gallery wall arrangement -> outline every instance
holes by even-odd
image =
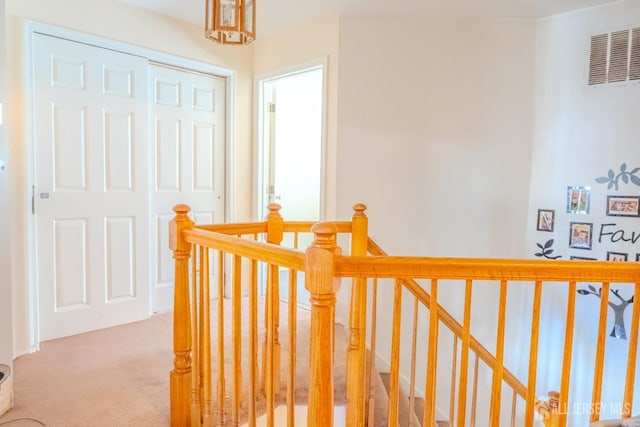
[[[560,227],[556,223],[556,210],[541,208],[537,211],[536,231],[540,232],[540,241],[533,256],[554,260],[564,258],[560,252],[564,251],[570,260],[600,260],[624,262],[629,261],[640,261],[640,247],[629,250],[629,244],[634,245],[640,240],[640,189],[634,187],[640,187],[640,167],[629,168],[626,162],[619,166],[619,173],[610,168],[606,175],[595,178],[597,184],[606,185],[606,195],[592,199],[592,190],[589,185],[577,186],[568,186],[566,190],[566,213],[563,217],[567,223]],[[612,289],[609,304],[615,315],[615,322],[610,336],[619,339],[626,339],[624,320],[624,310],[633,303],[633,297],[627,298],[621,295],[621,289]],[[591,295],[601,298],[601,289],[597,289],[591,284],[584,289],[579,289],[578,294],[586,296]],[[588,217],[595,210],[598,215],[593,215],[604,220],[598,221],[580,218]],[[547,233],[552,233],[549,239],[543,236]],[[601,256],[593,255],[596,248]],[[560,234],[555,230],[564,230]]]

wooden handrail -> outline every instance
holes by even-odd
[[[240,234],[245,235],[259,233],[265,233],[267,228],[266,222],[259,222],[255,223],[234,223],[216,224],[196,225],[195,229],[224,234],[232,235],[236,235]]]
[[[440,321],[460,339],[464,338],[464,327],[442,306],[438,304],[437,312]],[[472,336],[469,336],[469,348],[486,364],[491,368],[495,366],[496,360],[489,350],[485,347],[476,339]],[[414,279],[400,279],[406,289],[410,292],[426,306],[431,308],[431,297]],[[506,383],[522,397],[526,397],[526,386],[521,382],[509,371],[505,369],[503,373],[503,378]],[[386,253],[372,240],[369,238],[368,251],[378,257]]]
[[[245,235],[267,232],[267,221],[261,222],[230,223],[218,224],[213,224],[195,225],[196,229],[231,235],[236,235],[240,234]],[[283,232],[306,232],[311,233],[311,229],[318,221],[285,221]],[[348,221],[335,221],[330,223],[336,227],[337,233],[351,233],[352,229],[352,223]]]
[[[625,263],[609,261],[596,261],[587,263],[583,261],[551,261],[496,259],[466,259],[388,256],[337,256],[335,262],[335,275],[341,277],[396,278],[411,278],[422,279],[437,278],[441,280],[464,280],[470,278],[474,280],[542,281],[549,282],[567,282],[571,280],[578,282],[599,282],[634,283],[640,280],[640,268],[634,263]]]
[[[297,270],[304,270],[305,262],[305,256],[303,252],[296,250],[282,247],[273,244],[258,242],[214,232],[210,232],[200,229],[192,229],[183,232],[184,240],[188,242],[200,245],[206,247],[214,247],[218,250],[235,254],[245,258],[256,260]]]

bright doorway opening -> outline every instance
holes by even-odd
[[[268,205],[275,202],[282,206],[281,213],[287,221],[319,221],[323,216],[323,166],[325,115],[325,64],[318,64],[258,80],[259,100],[259,120],[258,155],[259,161],[257,166],[258,184],[257,218],[263,218],[266,214]],[[298,305],[308,305],[309,296],[300,277],[298,281]],[[280,275],[281,299],[287,300],[288,271],[281,271]],[[305,248],[313,241],[312,235],[300,235],[296,247]],[[290,247],[294,246],[293,237],[288,237],[282,244]]]

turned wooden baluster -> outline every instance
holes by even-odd
[[[195,224],[187,215],[190,209],[187,205],[178,205],[173,208],[176,215],[169,225],[169,246],[172,251],[175,260],[174,323],[173,331],[174,367],[170,374],[170,392],[171,426],[191,426],[191,409],[190,405],[191,389],[191,373],[192,367],[191,354],[191,340],[189,278],[189,259],[191,252],[191,245],[183,239],[182,232],[193,228]]]
[[[262,384],[268,399],[268,407],[270,399],[269,397],[273,392],[273,396],[278,396],[280,389],[280,363],[281,347],[279,341],[279,269],[277,265],[267,265],[267,290],[265,308],[265,333],[262,352],[263,356]],[[283,239],[284,227],[284,222],[282,217],[279,212],[281,208],[280,204],[273,203],[268,205],[269,212],[266,217],[267,229],[266,242],[273,244],[280,245]],[[271,363],[268,363],[269,345],[270,340],[273,342]],[[269,321],[272,316],[273,320],[273,328],[269,328]],[[272,383],[266,380],[268,375],[271,375]],[[268,385],[270,389],[271,383],[273,386],[273,390],[267,390]]]
[[[350,333],[347,357],[347,397],[346,418],[348,426],[364,426],[365,412],[365,394],[366,322],[367,288],[366,278],[354,278],[352,282],[350,315],[349,320]],[[356,204],[353,208],[355,212],[352,219],[351,256],[367,255],[368,227],[368,219],[364,212],[367,207],[363,204]]]
[[[333,426],[334,396],[333,363],[333,356],[335,329],[335,315],[336,293],[340,286],[340,279],[333,276],[334,264],[334,257],[341,254],[341,250],[336,243],[336,236],[337,230],[334,225],[326,223],[320,223],[313,226],[312,231],[315,235],[315,240],[306,252],[305,281],[305,287],[310,293],[311,313],[310,348],[309,373],[308,414],[307,425],[314,426],[329,427]]]

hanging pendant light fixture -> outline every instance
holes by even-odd
[[[205,37],[222,44],[243,45],[251,43],[255,40],[255,0],[206,0]]]

